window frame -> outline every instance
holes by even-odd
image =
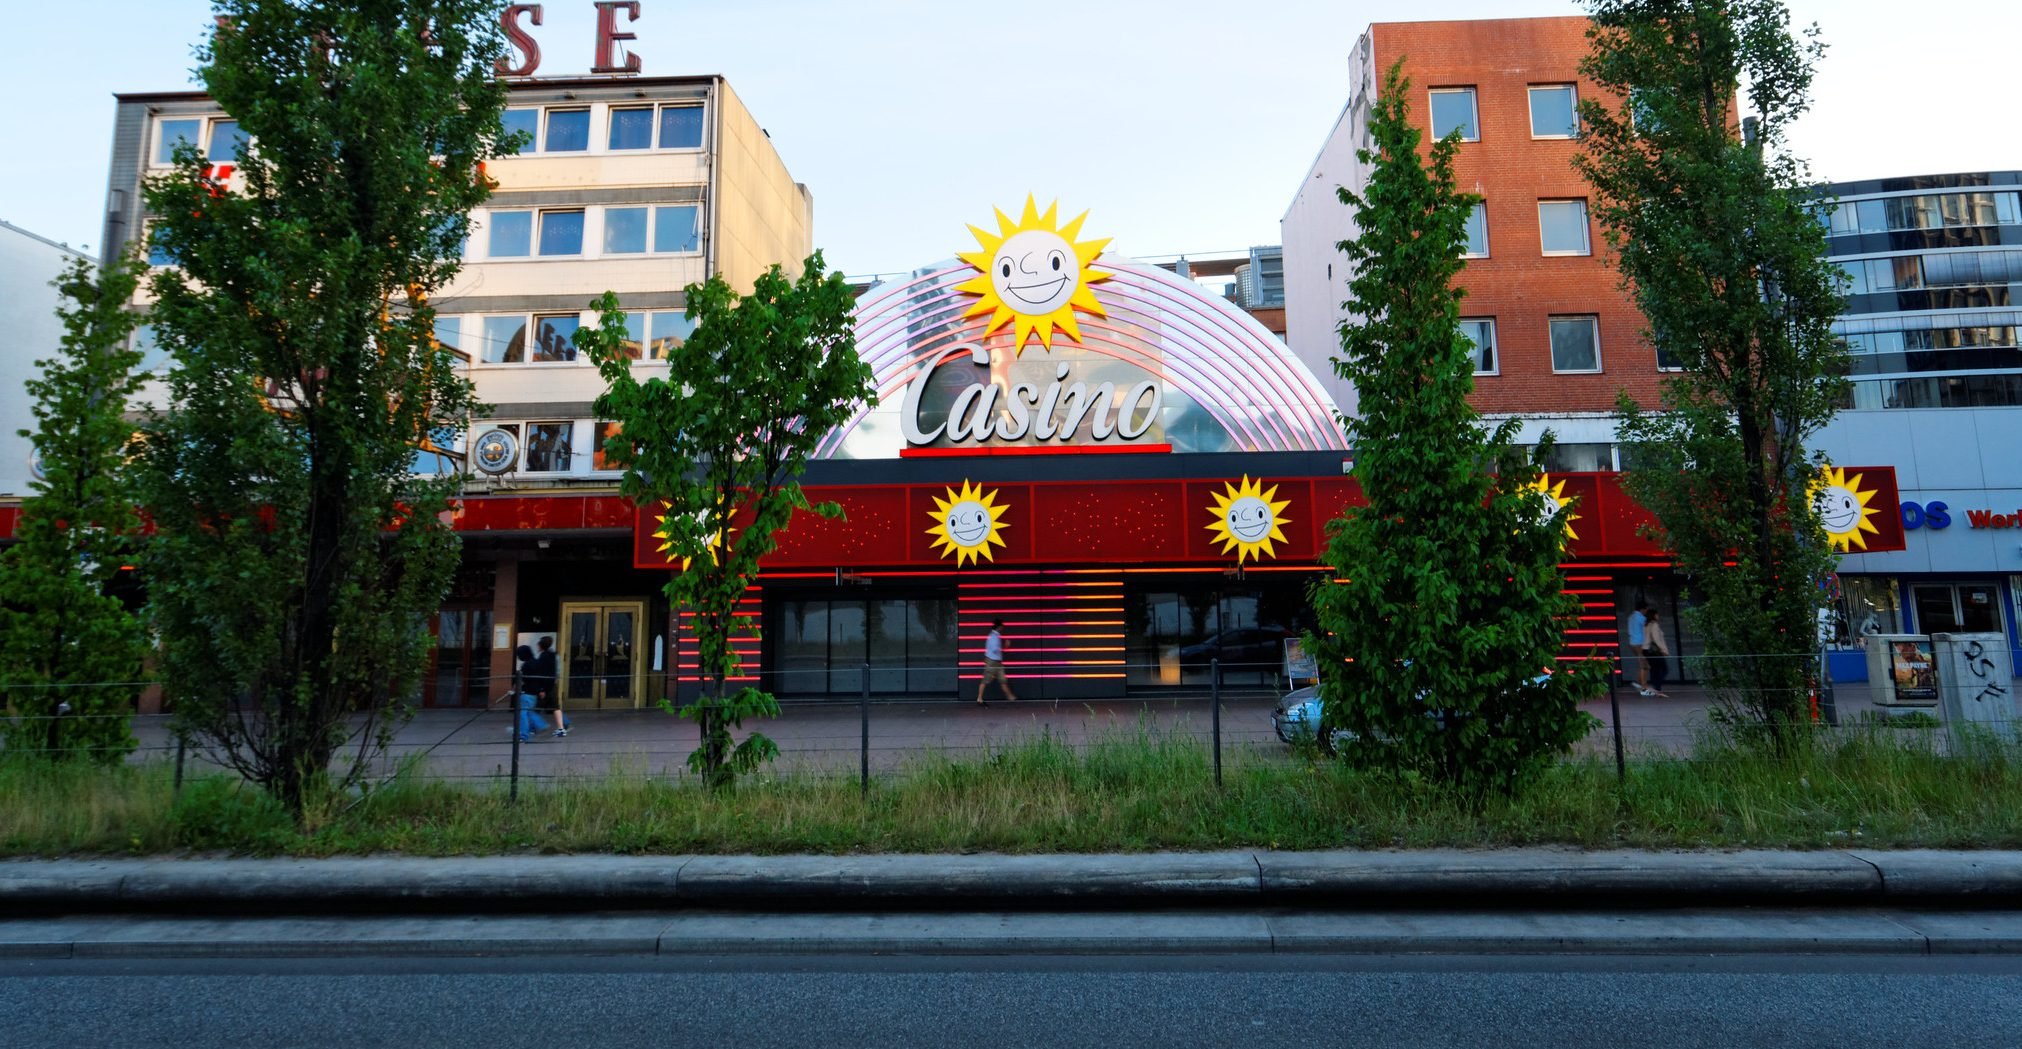
[[[1486,205],[1486,200],[1475,203],[1469,216],[1468,223],[1470,227],[1477,216],[1479,217],[1482,236],[1482,250],[1477,253],[1470,250],[1471,243],[1464,244],[1461,257],[1465,259],[1486,259],[1491,257],[1492,247]]]
[[[520,450],[517,473],[541,476],[565,476],[575,473],[576,447],[576,427],[578,419],[520,419]],[[533,428],[538,427],[555,427],[563,427],[567,446],[559,453],[563,461],[559,469],[534,469],[530,461],[533,446]]]
[[[652,148],[656,150],[683,152],[695,152],[707,149],[709,140],[708,107],[706,100],[697,99],[693,101],[665,102],[656,104],[653,121]],[[693,145],[668,145],[662,139],[666,111],[671,109],[695,109],[701,114],[697,142]]]
[[[1485,325],[1488,336],[1488,351],[1492,366],[1486,369],[1481,368],[1481,343],[1477,340],[1470,340],[1475,342],[1473,376],[1500,376],[1500,364],[1499,339],[1496,329],[1496,318],[1492,316],[1480,316],[1472,317],[1464,316],[1457,319],[1459,325],[1479,324]]]
[[[512,261],[539,258],[536,254],[539,209],[530,208],[503,208],[499,209],[486,209],[483,227],[485,231],[484,261]],[[498,232],[498,220],[503,216],[512,216],[525,215],[528,221],[525,251],[517,254],[499,254],[495,249]]]
[[[1432,134],[1432,140],[1437,141],[1444,138],[1438,132],[1431,96],[1441,94],[1466,94],[1470,104],[1470,122],[1473,132],[1472,136],[1463,133],[1459,141],[1464,142],[1479,142],[1482,128],[1479,107],[1478,87],[1474,85],[1451,85],[1427,88],[1427,101],[1428,129]]]
[[[1578,109],[1578,86],[1575,81],[1527,84],[1526,95],[1528,124],[1532,140],[1566,141],[1579,139],[1580,125]],[[1565,90],[1571,97],[1570,113],[1572,120],[1572,130],[1567,133],[1540,134],[1537,129],[1537,115],[1534,98],[1538,92]]]
[[[1586,198],[1540,198],[1537,203],[1541,255],[1545,257],[1586,257],[1592,255],[1592,240],[1591,217]],[[1578,250],[1567,250],[1548,248],[1545,243],[1545,210],[1546,206],[1578,204],[1581,221],[1582,247]]]
[[[585,243],[588,239],[588,221],[590,208],[586,207],[560,207],[554,208],[535,209],[536,219],[533,240],[533,259],[586,258]],[[573,215],[578,217],[574,251],[547,251],[548,222],[551,218],[559,215]]]
[[[538,153],[588,154],[594,152],[591,145],[595,141],[594,130],[594,107],[585,105],[541,106],[541,132]],[[556,114],[584,113],[585,127],[584,145],[579,149],[566,149],[558,150],[551,147],[552,119]]]
[[[1554,374],[1600,374],[1604,372],[1604,363],[1598,315],[1589,313],[1575,314],[1547,314],[1547,347]],[[1585,321],[1591,330],[1594,365],[1590,368],[1561,368],[1553,333],[1554,327],[1561,321]]]

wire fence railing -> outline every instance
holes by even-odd
[[[995,690],[979,705],[974,667],[940,669],[970,674],[959,694],[918,695],[874,690],[871,664],[856,667],[857,694],[781,699],[781,717],[751,721],[737,735],[761,731],[776,743],[780,754],[765,775],[853,778],[863,787],[923,762],[986,762],[1034,741],[1075,751],[1131,740],[1199,747],[1218,786],[1230,768],[1291,761],[1315,748],[1318,702],[1292,682],[1262,683],[1253,665],[1210,662],[1198,684],[1153,689],[1117,687],[1085,696],[1034,696],[1036,682],[1009,675],[1016,701]],[[2014,679],[1932,684],[1922,677],[1836,684],[1818,678],[1781,690],[1730,687],[1712,692],[1696,676],[1645,695],[1643,668],[1632,662],[1607,664],[1608,690],[1582,704],[1598,725],[1573,748],[1580,758],[1613,759],[1618,775],[1627,775],[1631,759],[1684,757],[1734,731],[1733,711],[1753,705],[1796,711],[1827,740],[1875,732],[1941,756],[1957,754],[1986,739],[2014,742],[2019,736]],[[340,746],[335,761],[344,768],[363,752],[365,780],[383,782],[402,775],[433,780],[500,784],[516,796],[522,785],[633,777],[684,779],[699,738],[695,724],[666,714],[655,699],[592,708],[563,701],[558,719],[552,700],[508,691],[483,706],[420,708],[396,725],[385,748]],[[0,719],[0,755],[91,756],[124,727],[136,742],[125,762],[174,764],[176,782],[227,767],[200,739],[181,738],[173,716],[85,712],[9,714]]]

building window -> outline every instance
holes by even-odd
[[[1538,205],[1542,254],[1550,256],[1590,255],[1591,251],[1585,200],[1566,200],[1562,201],[1540,201]]]
[[[650,241],[654,253],[691,253],[699,250],[699,235],[697,227],[699,208],[693,205],[608,208],[604,211],[604,252],[613,254],[644,253]],[[653,228],[649,237],[649,217]]]
[[[249,140],[235,119],[218,119],[210,122],[205,158],[212,163],[232,163],[238,159],[239,151]]]
[[[564,211],[545,211],[541,213],[539,254],[543,256],[576,255],[582,254],[585,213],[580,210]]]
[[[699,105],[671,105],[661,107],[660,111],[658,144],[660,149],[691,149],[700,148],[703,136],[704,107]]]
[[[1477,202],[1473,207],[1466,224],[1466,242],[1462,257],[1473,258],[1486,258],[1490,255],[1485,202]]]
[[[605,449],[606,441],[622,432],[622,424],[617,422],[599,421],[594,424],[595,445],[592,451],[592,470],[597,471],[615,471],[622,468],[612,461]]]
[[[654,109],[649,107],[612,108],[609,113],[608,148],[614,151],[651,149],[654,127]]]
[[[1674,352],[1662,345],[1658,345],[1655,349],[1657,369],[1661,372],[1681,372],[1685,369],[1683,364]]]
[[[1473,344],[1473,373],[1479,375],[1497,374],[1498,370],[1495,336],[1495,321],[1491,318],[1462,318],[1459,323],[1459,330]]]
[[[178,261],[173,254],[161,241],[161,231],[159,227],[149,225],[145,232],[147,247],[147,262],[150,267],[164,267],[176,265]]]
[[[648,208],[606,208],[603,213],[603,253],[610,254],[645,253],[648,241]]]
[[[482,318],[476,356],[479,362],[495,364],[558,363],[574,362],[577,358],[576,335],[581,325],[579,314],[535,314],[531,319],[525,314],[490,315]]]
[[[1555,316],[1550,318],[1549,325],[1552,362],[1554,372],[1597,372],[1601,370],[1597,318],[1592,316]]]
[[[547,110],[545,139],[542,145],[543,152],[571,152],[588,150],[590,114],[589,109],[572,109],[568,110]]]
[[[1534,138],[1575,138],[1578,132],[1575,86],[1570,84],[1532,86],[1528,89],[1531,133]]]
[[[698,215],[700,210],[694,204],[654,207],[654,251],[666,253],[692,253],[699,250]]]
[[[1429,94],[1433,138],[1440,139],[1458,129],[1462,141],[1479,141],[1475,87],[1456,87],[1452,88],[1433,88]]]
[[[249,141],[234,118],[177,118],[157,121],[158,137],[156,143],[153,163],[157,166],[173,165],[175,148],[185,143],[196,147],[209,163],[230,163],[236,161],[238,147]]]
[[[433,335],[435,342],[445,349],[464,357],[462,352],[461,317],[437,315],[434,320]]]
[[[488,215],[489,233],[487,258],[507,258],[528,257],[531,253],[533,213],[529,211],[495,212]]]
[[[580,315],[571,314],[537,315],[533,318],[535,334],[529,360],[534,363],[573,362],[577,356],[575,336],[580,327]]]
[[[1616,470],[1615,445],[1607,443],[1554,443],[1539,465],[1547,473],[1588,472],[1604,472]]]
[[[502,133],[508,137],[516,133],[524,133],[524,140],[515,153],[531,153],[537,148],[540,116],[541,111],[536,108],[507,108],[502,115]]]
[[[527,434],[523,456],[523,468],[528,472],[566,472],[570,469],[573,422],[562,421],[558,422],[535,422],[527,424]]]
[[[168,363],[169,357],[167,351],[159,343],[154,325],[150,324],[140,324],[135,328],[132,338],[132,349],[140,355],[136,368],[136,372],[144,374],[156,371]]]
[[[634,359],[665,360],[673,349],[683,344],[694,331],[695,324],[685,316],[685,310],[669,311],[633,312],[626,314],[627,340],[624,347],[627,356]]]
[[[527,318],[523,315],[506,315],[502,316],[488,316],[483,318],[479,360],[486,363],[521,362],[524,358],[524,341]]]

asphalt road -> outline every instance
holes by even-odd
[[[2022,959],[1891,957],[1616,958],[1576,957],[1215,957],[1002,958],[776,957],[255,960],[186,962],[0,961],[0,1042],[10,1046],[233,1047],[324,1046],[733,1046],[910,1047],[1055,1045],[1309,1047],[1319,1044],[1409,1049],[1417,1046],[1686,1047],[2012,1047],[2022,1043]]]

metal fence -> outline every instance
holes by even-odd
[[[961,697],[874,694],[866,665],[857,696],[781,701],[782,717],[748,723],[736,735],[761,731],[778,744],[780,754],[767,776],[851,777],[864,785],[925,761],[988,762],[1010,750],[1038,742],[1079,752],[1116,743],[1196,746],[1219,784],[1228,769],[1258,762],[1287,762],[1301,753],[1304,726],[1280,713],[1290,704],[1287,686],[1222,683],[1242,676],[1212,663],[1202,687],[1127,692],[1104,698],[1006,700],[995,689],[985,705],[975,702],[972,677]],[[631,777],[680,779],[691,775],[685,762],[699,742],[696,726],[653,705],[626,710],[564,710],[568,731],[558,735],[551,710],[534,711],[547,725],[537,731],[509,693],[485,707],[421,709],[398,726],[388,747],[370,754],[366,778],[379,782],[400,774],[435,780],[496,783],[515,793],[524,785]],[[1610,689],[1582,706],[1599,725],[1575,746],[1576,755],[1613,760],[1624,773],[1631,758],[1684,756],[1721,732],[1720,704],[1696,682],[1666,687],[1661,694],[1644,695],[1633,664],[1609,668]],[[1785,698],[1813,717],[1826,736],[1878,731],[1944,755],[1977,738],[2015,739],[2014,681],[1995,704],[2001,717],[1960,718],[1954,704],[1902,705],[1877,701],[1867,683],[1806,688]],[[5,736],[12,752],[76,752],[61,724],[99,718],[129,721],[139,744],[126,761],[173,763],[177,780],[220,767],[200,745],[177,738],[170,716],[60,714],[8,717]],[[359,750],[356,739],[337,758],[348,763]]]

